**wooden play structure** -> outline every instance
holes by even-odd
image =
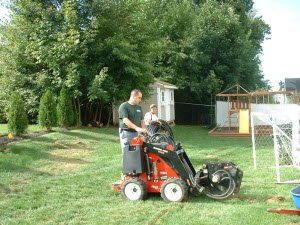
[[[230,137],[236,137],[251,138],[250,119],[251,105],[255,106],[258,102],[258,100],[260,104],[271,104],[271,100],[273,101],[272,104],[287,104],[287,95],[293,95],[292,99],[293,103],[296,103],[296,97],[293,91],[264,92],[250,92],[250,93],[238,84],[237,84],[232,87],[219,94],[216,94],[216,98],[220,99],[216,102],[221,102],[223,107],[221,111],[216,103],[216,112],[217,116],[226,117],[226,121],[222,124],[218,124],[214,129],[209,132],[209,135],[221,136]],[[284,96],[281,100],[281,102],[277,101],[277,97],[270,98],[274,95],[280,95]],[[227,102],[227,106],[224,106],[225,102]]]

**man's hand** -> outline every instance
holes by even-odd
[[[147,130],[144,128],[137,127],[136,130],[138,132],[143,133],[147,133]]]
[[[151,124],[152,124],[158,123],[157,119],[155,122],[155,120],[151,120]]]

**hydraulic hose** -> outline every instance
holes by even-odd
[[[221,172],[225,173],[227,176],[228,177],[224,177],[219,181],[221,182],[228,179],[229,181],[229,185],[225,193],[219,194],[214,194],[209,191],[206,188],[203,192],[209,197],[216,199],[224,199],[229,197],[233,193],[236,186],[236,184],[234,180],[233,180],[228,172],[224,170],[219,170],[212,174],[212,176],[213,176],[218,173]]]

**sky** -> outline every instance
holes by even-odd
[[[264,75],[265,79],[268,79],[273,87],[273,91],[277,91],[279,88],[278,84],[280,80],[284,81],[285,78],[300,78],[300,0],[254,0],[254,7],[258,16],[262,16],[263,20],[271,26],[271,31],[270,40],[265,40],[263,44],[263,53],[260,57],[262,62],[261,69]],[[9,14],[0,3],[0,19]],[[0,0],[1,3],[8,0]]]
[[[265,40],[263,44],[263,55],[261,56],[262,66],[261,68],[266,79],[270,80],[271,84],[274,87],[272,91],[277,91],[279,87],[278,83],[281,79],[283,82],[285,78],[300,78],[300,0],[254,0],[254,7],[256,10],[256,14],[262,17],[265,22],[271,26],[271,34],[270,36],[271,40]]]

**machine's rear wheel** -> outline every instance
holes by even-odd
[[[161,197],[165,200],[169,202],[181,202],[187,199],[188,195],[188,187],[186,183],[181,179],[177,178],[169,178],[162,184],[161,191]]]
[[[125,181],[123,185],[122,184],[121,192],[124,198],[131,200],[144,200],[147,196],[147,186],[145,182],[142,179],[134,177],[135,178],[131,178]]]

